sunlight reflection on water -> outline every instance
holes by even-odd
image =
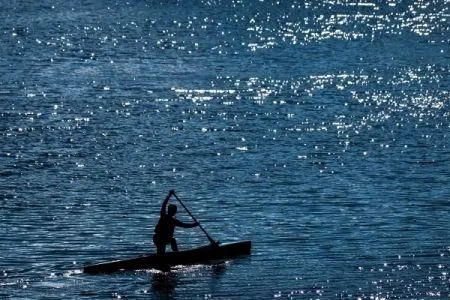
[[[444,298],[449,296],[448,169],[449,87],[448,41],[448,0],[388,1],[332,1],[200,1],[196,7],[181,1],[122,3],[91,2],[83,6],[67,2],[30,2],[5,5],[0,13],[4,24],[0,37],[2,44],[0,102],[1,151],[0,156],[0,278],[0,298],[42,298],[47,297],[87,299],[170,297],[179,299],[332,298],[366,299],[399,298]],[[162,197],[169,189],[176,188],[214,238],[224,241],[251,239],[255,244],[252,257],[216,266],[180,267],[168,274],[148,271],[100,276],[80,274],[80,266],[89,262],[130,257],[154,250],[151,239]],[[205,237],[199,231],[179,230],[176,235],[184,250],[205,243]],[[180,211],[180,219],[189,220],[189,216]]]

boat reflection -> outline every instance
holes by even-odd
[[[157,299],[171,299],[173,296],[173,292],[177,285],[178,281],[178,274],[174,272],[159,272],[159,271],[152,274],[151,289]]]
[[[227,268],[228,264],[227,262],[223,262],[221,263],[212,265],[210,269],[210,273],[214,279],[219,279],[225,272]]]
[[[229,262],[223,262],[218,264],[208,265],[182,266],[177,266],[166,272],[155,270],[151,270],[151,289],[152,293],[156,299],[171,299],[175,298],[176,294],[174,291],[180,282],[184,282],[188,278],[192,278],[192,274],[193,272],[197,273],[195,277],[197,278],[202,277],[211,280],[210,284],[215,285],[225,272],[228,266]]]

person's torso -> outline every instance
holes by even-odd
[[[173,235],[175,227],[175,219],[167,215],[163,215],[159,220],[158,223],[155,228],[155,233],[161,237],[165,237],[169,238],[174,236]]]

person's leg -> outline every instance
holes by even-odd
[[[158,245],[157,246],[157,253],[158,255],[166,253],[165,252],[165,248],[166,248],[165,244],[160,244]]]
[[[172,251],[177,252],[178,250],[177,242],[176,242],[175,238],[172,238],[170,242]]]
[[[153,239],[155,245],[157,249],[157,255],[164,255],[166,246],[166,243],[163,241],[154,236]],[[155,268],[164,272],[166,272],[170,271],[170,267],[165,260],[163,256],[161,259],[156,262],[155,267]]]
[[[153,241],[155,245],[157,248],[157,254],[164,254],[165,252],[166,244],[157,238],[155,234],[153,237]]]

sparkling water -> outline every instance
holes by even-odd
[[[275,299],[446,299],[450,294],[450,187],[450,105],[449,101],[450,49],[450,0],[412,0],[248,1],[244,0],[176,1],[41,1],[1,1],[0,65],[0,299]],[[162,200],[172,188],[213,238],[223,242],[252,240],[252,256],[211,266],[178,267],[166,274],[151,270],[91,276],[82,273],[83,265],[117,259],[128,258],[155,251],[151,239]],[[189,249],[209,242],[198,228],[175,231],[180,249]],[[179,206],[177,218],[190,223],[190,216]]]

